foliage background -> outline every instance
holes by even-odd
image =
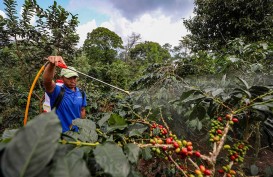
[[[6,129],[22,128],[28,93],[34,78],[41,67],[45,62],[44,58],[50,55],[62,55],[68,65],[72,65],[82,72],[116,86],[130,91],[130,96],[124,94],[90,79],[81,76],[79,84],[86,92],[88,100],[87,118],[96,122],[102,119],[108,113],[114,113],[123,117],[132,118],[147,116],[151,120],[160,122],[159,115],[163,116],[170,127],[179,137],[191,139],[201,147],[208,139],[207,133],[210,127],[210,122],[211,117],[205,109],[207,101],[201,102],[194,98],[190,102],[186,102],[182,98],[183,93],[195,89],[203,90],[221,97],[223,101],[233,94],[234,89],[240,87],[241,91],[236,97],[244,103],[258,95],[250,95],[252,86],[258,86],[267,87],[272,85],[272,57],[273,52],[272,35],[272,15],[273,5],[271,1],[238,1],[232,0],[228,3],[224,1],[208,0],[203,1],[195,0],[194,17],[184,20],[184,24],[191,33],[181,38],[179,46],[173,46],[169,44],[161,45],[152,41],[139,42],[141,36],[133,33],[125,44],[118,35],[106,28],[98,28],[89,32],[82,48],[75,48],[79,38],[75,31],[79,22],[76,15],[70,13],[56,3],[46,9],[42,9],[35,1],[25,1],[21,19],[16,10],[16,1],[10,0],[4,0],[7,18],[0,17],[0,77],[0,122],[1,134]],[[255,141],[260,136],[259,147],[253,149],[255,157],[250,157],[257,160],[261,147],[267,148],[266,137],[263,132],[263,122],[272,117],[272,107],[268,106],[267,111],[255,112],[257,118],[261,118],[241,129],[237,127],[238,134],[243,134],[247,129],[257,135],[250,138],[250,142]],[[29,114],[29,121],[41,113],[44,92],[41,79],[39,79],[32,96]],[[35,24],[30,24],[30,20],[35,15],[37,20]],[[251,168],[245,165],[246,170]],[[203,140],[198,138],[204,136]],[[267,168],[267,163],[263,169]]]

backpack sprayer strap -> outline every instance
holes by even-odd
[[[63,98],[65,90],[64,91],[64,87],[61,87],[60,93],[59,94],[54,103],[52,107],[52,110],[54,108],[58,109],[59,106]]]
[[[58,96],[55,101],[53,105],[52,110],[54,108],[58,109],[59,106],[64,96],[65,91],[64,87],[61,87],[60,94],[59,92]],[[82,95],[82,101],[83,99],[82,103],[84,101],[85,97],[85,92],[82,90],[80,90],[80,91]]]

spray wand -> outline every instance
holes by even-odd
[[[63,64],[65,63],[60,62],[59,61],[57,66],[60,68],[62,68],[70,70],[85,76],[99,82],[111,87],[123,92],[129,95],[130,95],[130,92],[115,86],[100,80],[91,76],[81,72],[67,67],[67,65]]]

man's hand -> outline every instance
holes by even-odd
[[[43,78],[43,82],[46,92],[51,93],[53,92],[56,85],[54,81],[53,80],[55,73],[55,66],[58,66],[59,62],[60,63],[66,64],[61,56],[50,56],[46,59],[48,59],[49,63],[46,67],[44,71]]]
[[[49,55],[48,60],[52,65],[58,66],[58,64],[59,62],[65,64],[65,63],[62,57],[60,56],[50,56]]]

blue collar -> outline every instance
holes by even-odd
[[[74,91],[67,87],[68,86],[63,85],[64,89],[65,87],[66,92],[70,93],[74,93]],[[75,92],[80,91],[79,90],[79,88],[77,87],[75,87]]]

